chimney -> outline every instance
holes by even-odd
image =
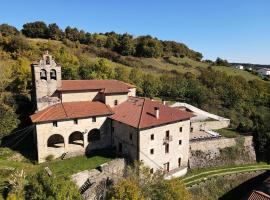
[[[158,120],[159,117],[159,108],[157,107],[153,108],[155,109],[155,115]]]
[[[164,105],[166,105],[166,102],[163,98],[162,103]]]

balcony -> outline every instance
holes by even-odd
[[[168,136],[163,139],[163,143],[166,144],[172,141],[172,136],[170,135]]]

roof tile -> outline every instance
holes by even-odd
[[[81,118],[95,116],[111,115],[113,112],[110,107],[100,102],[82,101],[80,102],[67,102],[56,104],[34,114],[31,117],[32,122],[36,123],[39,122],[51,121],[68,119],[77,118]]]
[[[183,111],[164,105],[159,102],[155,101],[151,101],[150,99],[144,98],[133,97],[129,97],[127,101],[113,108],[114,113],[110,118],[121,122],[137,128],[145,128],[153,126],[156,126],[168,123],[184,120],[190,119],[193,115],[190,113]],[[156,118],[155,113],[155,107],[159,107],[159,113],[160,113],[158,118]]]

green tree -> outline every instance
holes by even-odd
[[[115,69],[115,77],[118,81],[119,80],[126,82],[129,82],[129,70],[125,67],[121,66],[117,66]]]
[[[144,57],[159,57],[163,54],[162,45],[160,41],[148,35],[149,36],[142,36],[137,39],[136,54],[137,56]]]
[[[132,35],[130,35],[126,33],[124,34],[123,35],[119,37],[118,41],[118,45],[117,50],[120,54],[125,56],[132,55],[135,53],[135,45]]]
[[[148,74],[143,76],[143,82],[142,84],[143,94],[148,97],[156,97],[159,93],[160,85],[160,81],[158,77],[154,75],[150,74]]]
[[[1,24],[0,27],[0,32],[3,36],[18,35],[19,33],[19,31],[14,27],[7,24]]]
[[[120,180],[116,185],[113,186],[110,196],[110,199],[115,200],[125,199],[126,200],[143,200],[144,198],[141,190],[135,181],[130,179],[122,179],[124,180]]]
[[[161,200],[159,199],[168,200],[189,200],[193,198],[191,196],[185,187],[183,183],[180,179],[171,179],[173,180],[163,181],[159,182],[153,185],[153,187],[151,197],[152,200]]]
[[[24,24],[23,27],[22,32],[25,36],[33,38],[48,38],[48,29],[47,24],[41,21],[35,21],[37,22],[28,23]]]
[[[61,40],[63,38],[64,34],[63,32],[56,23],[51,23],[53,24],[49,24],[48,27],[48,38],[55,40]]]
[[[78,41],[80,38],[80,34],[77,28],[72,28],[69,26],[67,26],[65,30],[65,37],[70,40],[73,41]]]
[[[25,188],[25,199],[42,200],[52,199],[59,200],[67,199],[72,200],[78,200],[82,199],[82,196],[81,196],[77,187],[74,182],[72,182],[69,178],[57,177],[50,177],[44,172],[40,172],[35,175],[30,176],[28,179],[28,183]]]

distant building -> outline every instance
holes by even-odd
[[[257,69],[258,74],[264,77],[265,76],[270,76],[270,68],[262,68],[258,70]]]
[[[236,66],[235,67],[235,68],[240,70],[244,70],[244,66],[242,65],[238,65]]]

